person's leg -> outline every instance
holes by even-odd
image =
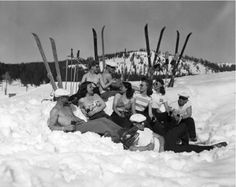
[[[181,122],[184,122],[186,125],[189,137],[190,140],[193,141],[195,140],[196,142],[196,136],[195,123],[193,119],[193,118],[190,117],[190,118],[183,119]]]
[[[105,134],[106,136],[109,135],[111,136],[113,141],[118,142],[119,142],[120,137],[119,134],[119,130],[120,132],[122,128],[110,120],[106,118],[98,118],[100,119],[92,120],[91,120],[84,124],[86,125],[77,125],[76,127],[76,131],[80,131],[82,133],[89,132],[93,132],[97,133],[101,135],[103,135]]]
[[[112,121],[118,125],[123,128],[128,128],[132,127],[132,123],[125,117],[123,118],[117,115],[119,114],[116,113],[114,111],[110,117]]]
[[[173,151],[177,153],[178,152],[189,152],[194,151],[198,153],[205,150],[210,150],[214,148],[214,146],[207,146],[189,145],[180,145],[176,144],[178,138],[182,137],[186,132],[186,126],[184,123],[172,129],[168,132],[167,133],[165,137],[165,145],[164,147],[165,151]]]

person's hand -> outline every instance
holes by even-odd
[[[69,126],[65,126],[64,129],[65,132],[74,132],[75,130],[75,125],[67,125]]]
[[[147,148],[147,150],[153,150],[154,147],[153,142],[151,142],[146,146]]]
[[[95,114],[94,111],[90,111],[86,114],[90,117],[93,116]]]
[[[182,117],[178,114],[177,113],[174,117],[178,124],[179,124],[182,119]]]

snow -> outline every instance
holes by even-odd
[[[189,153],[181,153],[167,152],[159,153],[154,151],[138,152],[133,152],[122,149],[122,145],[113,143],[109,138],[103,138],[93,133],[82,134],[79,132],[73,133],[51,132],[47,126],[47,120],[49,116],[49,112],[55,103],[41,100],[49,97],[52,90],[50,85],[43,85],[39,87],[29,87],[27,93],[24,87],[14,85],[7,88],[17,95],[10,98],[4,95],[4,90],[0,90],[0,187],[48,187],[55,186],[59,187],[80,186],[87,187],[94,186],[98,187],[109,186],[115,187],[126,186],[132,187],[143,186],[153,187],[160,186],[179,186],[183,187],[187,186],[196,187],[235,186],[235,72],[222,73],[201,75],[177,78],[175,88],[167,88],[167,97],[170,103],[176,101],[178,92],[183,91],[188,92],[193,106],[193,115],[196,123],[197,135],[201,141],[207,140],[211,143],[215,143],[221,141],[228,141],[228,146],[223,148],[206,151],[198,154],[193,152]],[[111,113],[112,97],[107,103],[106,111]],[[77,111],[76,115],[82,115]]]

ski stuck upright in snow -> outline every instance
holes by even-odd
[[[93,35],[94,49],[94,57],[96,62],[99,62],[98,55],[97,41],[97,34],[95,29],[93,27],[92,29]]]
[[[35,40],[41,55],[45,66],[46,67],[47,75],[49,79],[52,86],[53,90],[56,90],[57,89],[57,85],[56,87],[55,81],[52,74],[49,64],[45,55],[44,51],[42,47],[42,45],[39,38],[37,34],[33,33],[32,34]]]
[[[55,66],[56,71],[57,75],[58,86],[59,88],[63,88],[61,76],[60,69],[58,61],[58,59],[56,47],[55,41],[54,39],[50,37],[50,40],[53,54]]]
[[[156,60],[159,53],[160,46],[164,31],[166,27],[164,26],[161,30],[159,37],[158,43],[157,46],[155,53],[155,55],[153,61],[153,65],[155,65]]]

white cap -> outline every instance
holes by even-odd
[[[60,88],[58,89],[54,92],[54,96],[56,97],[69,96],[70,94],[67,90]]]
[[[116,67],[117,67],[117,63],[113,61],[107,61],[106,64],[107,66]]]
[[[184,92],[182,92],[177,95],[182,96],[188,98],[190,97],[188,93]]]
[[[145,121],[146,119],[146,117],[144,115],[140,114],[134,114],[130,117],[130,121],[140,123]]]

